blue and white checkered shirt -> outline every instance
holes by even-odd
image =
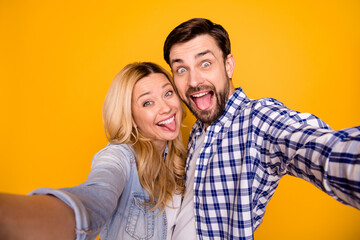
[[[269,98],[256,100],[248,99],[240,87],[231,97],[227,103],[225,113],[207,129],[204,143],[197,159],[195,172],[194,189],[194,201],[196,228],[198,239],[253,239],[255,230],[261,222],[265,211],[265,207],[273,195],[281,177],[286,174],[296,176],[310,182],[342,203],[360,208],[360,127],[351,128],[338,131],[334,131],[325,123],[313,115],[306,113],[299,113],[285,107],[281,102]],[[198,137],[202,134],[204,126],[201,122],[197,121],[192,129],[188,146],[188,155],[187,169],[192,158]]]

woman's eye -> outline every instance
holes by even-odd
[[[147,101],[143,103],[143,107],[146,107],[152,104],[152,102],[151,101]]]
[[[167,92],[166,92],[165,96],[167,97],[172,95],[173,93],[173,91],[171,90]]]
[[[202,63],[202,67],[206,68],[210,66],[211,64],[211,63],[207,61]]]
[[[183,67],[180,68],[176,71],[180,74],[184,73],[186,71],[187,70]]]

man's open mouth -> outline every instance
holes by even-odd
[[[212,102],[214,94],[214,91],[210,90],[211,91],[202,92],[194,94],[190,96],[191,99],[198,109],[202,110],[206,110],[212,106]]]

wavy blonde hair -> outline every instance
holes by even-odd
[[[118,73],[113,81],[105,98],[103,106],[103,120],[106,136],[110,143],[117,144],[131,144],[134,148],[138,173],[140,182],[143,188],[149,193],[150,199],[149,203],[143,204],[149,206],[154,204],[151,210],[161,207],[161,213],[172,198],[173,193],[184,195],[185,190],[185,174],[186,150],[182,142],[181,132],[176,139],[168,142],[168,153],[164,161],[162,154],[157,151],[150,139],[143,136],[141,132],[137,128],[132,115],[131,108],[131,102],[133,89],[137,81],[153,73],[159,73],[164,74],[174,87],[171,75],[163,68],[156,64],[148,62],[128,64]],[[183,119],[185,111],[182,104]]]

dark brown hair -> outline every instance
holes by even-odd
[[[170,61],[169,57],[171,48],[176,44],[186,42],[193,39],[198,36],[207,34],[213,37],[216,42],[218,46],[222,51],[224,60],[226,59],[227,55],[231,53],[230,39],[226,30],[222,26],[218,24],[214,24],[214,23],[207,19],[201,18],[194,18],[182,23],[170,32],[170,33],[166,39],[164,45],[164,58],[166,62],[170,65]]]

